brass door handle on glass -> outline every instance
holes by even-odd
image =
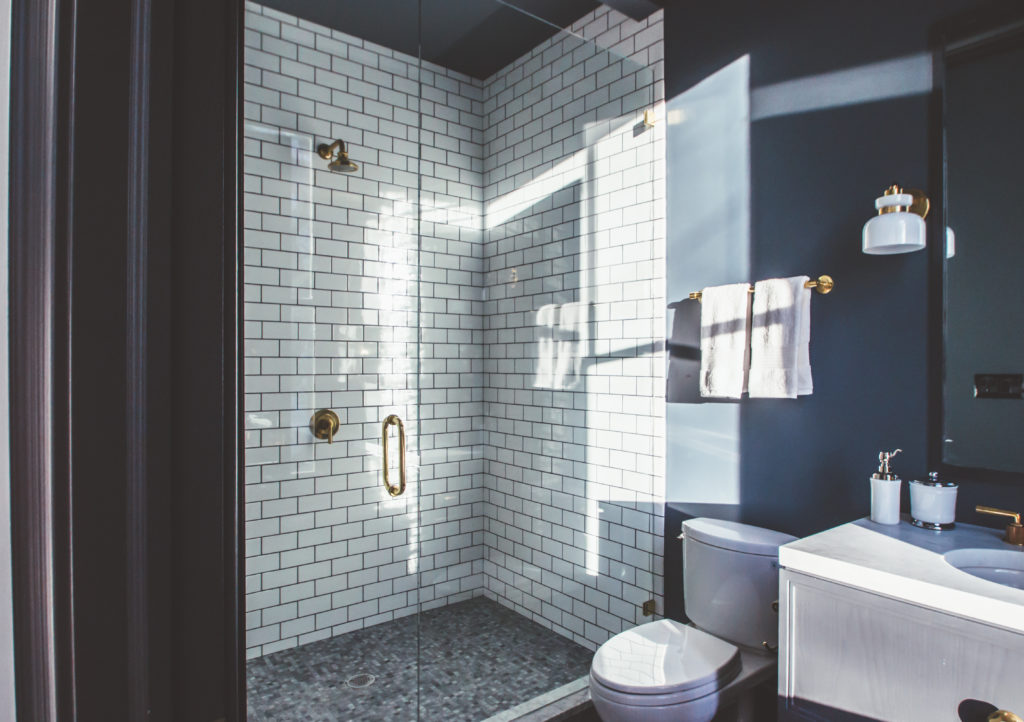
[[[383,461],[383,483],[389,494],[394,498],[400,495],[406,490],[406,470],[405,433],[403,421],[396,415],[392,414],[386,417],[383,422],[382,429]],[[389,425],[397,425],[399,436],[399,482],[398,486],[391,486],[389,478],[389,440],[388,429]]]
[[[338,431],[340,427],[340,420],[337,414],[333,410],[327,409],[320,409],[315,412],[311,418],[310,425],[311,430],[315,438],[328,441],[328,443],[333,443],[333,437]]]

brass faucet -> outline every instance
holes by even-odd
[[[1004,540],[1009,543],[1020,546],[1024,546],[1024,525],[1021,524],[1021,514],[1019,513],[987,506],[978,505],[975,512],[986,514],[1008,517],[1013,520],[1007,524]]]

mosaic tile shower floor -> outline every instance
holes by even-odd
[[[419,683],[421,692],[417,698],[417,616],[412,616],[250,660],[247,666],[249,722],[319,721],[324,722],[421,720],[425,722],[477,722],[576,679],[588,673],[592,652],[493,601],[480,597],[419,614],[421,630]],[[371,675],[376,679],[367,687],[361,675]]]

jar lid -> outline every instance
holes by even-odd
[[[919,484],[927,486],[944,487],[956,488],[959,485],[955,482],[940,480],[938,472],[929,472],[927,480],[913,480],[911,483]]]

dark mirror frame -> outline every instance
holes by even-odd
[[[929,30],[929,46],[933,59],[934,87],[931,98],[929,117],[929,196],[932,201],[932,212],[927,221],[929,264],[929,362],[928,451],[929,469],[952,481],[981,481],[1024,486],[1024,472],[1010,472],[945,464],[942,459],[944,428],[945,328],[944,297],[945,263],[943,242],[947,220],[945,145],[945,70],[947,56],[994,41],[1002,29],[1024,22],[1024,6],[1016,0],[1001,0],[988,3],[934,24]]]

